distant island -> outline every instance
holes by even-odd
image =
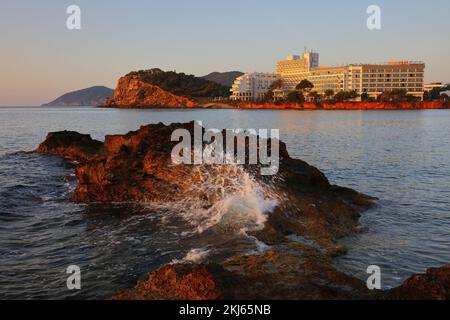
[[[41,105],[44,106],[92,106],[96,106],[104,102],[106,98],[114,96],[114,90],[103,86],[94,86],[92,87],[67,93],[48,103]]]

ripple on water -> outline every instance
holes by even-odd
[[[123,133],[148,123],[203,120],[205,126],[211,128],[278,128],[292,156],[303,159],[323,170],[333,183],[341,184],[380,198],[378,206],[362,215],[362,231],[342,240],[350,249],[348,254],[335,261],[341,270],[365,279],[367,266],[374,263],[382,268],[382,282],[385,287],[394,286],[413,273],[423,272],[426,268],[450,263],[449,247],[450,193],[447,180],[450,175],[450,146],[443,137],[450,136],[450,111],[398,112],[327,112],[203,110],[178,111],[124,110],[98,110],[86,108],[65,109],[61,108],[0,109],[0,299],[9,298],[105,298],[119,288],[132,286],[138,279],[161,264],[188,257],[210,260],[221,259],[229,254],[255,251],[255,241],[246,237],[232,237],[218,228],[207,229],[201,234],[193,232],[192,225],[170,208],[142,206],[82,206],[70,203],[67,198],[74,185],[73,166],[56,157],[14,152],[33,149],[44,139],[48,131],[77,130],[101,140],[106,133]],[[82,270],[82,289],[79,293],[66,290],[66,266],[78,264]]]

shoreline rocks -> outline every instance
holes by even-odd
[[[148,280],[140,281],[135,288],[118,292],[112,299],[350,299],[396,299],[420,297],[439,298],[448,294],[449,286],[447,279],[448,271],[432,271],[429,276],[413,278],[398,290],[386,293],[369,291],[364,282],[334,269],[332,258],[345,253],[347,249],[339,243],[339,239],[352,233],[357,228],[360,212],[373,205],[375,199],[351,189],[331,185],[323,173],[303,161],[291,158],[284,143],[280,142],[280,163],[278,175],[272,176],[260,176],[257,165],[244,165],[238,170],[227,170],[227,166],[200,165],[174,165],[171,161],[171,150],[178,143],[170,141],[172,132],[181,128],[194,134],[194,122],[165,125],[161,123],[142,127],[127,134],[106,136],[104,142],[93,140],[90,136],[68,131],[51,133],[35,151],[42,154],[57,155],[76,162],[77,186],[70,199],[79,203],[110,202],[159,202],[168,203],[188,197],[201,206],[207,208],[213,206],[220,196],[202,187],[205,177],[220,177],[213,181],[226,191],[230,184],[230,175],[239,183],[241,177],[247,173],[263,191],[264,195],[277,199],[277,205],[269,214],[262,228],[247,234],[271,246],[270,251],[260,255],[231,257],[218,264],[178,264],[162,266],[150,274]],[[308,239],[308,243],[292,240],[292,235]]]
[[[450,300],[450,265],[439,268],[431,268],[427,270],[425,274],[414,275],[407,279],[400,287],[392,289],[387,292],[386,298],[389,299],[400,300],[404,299],[409,300]]]
[[[58,155],[77,162],[75,173],[78,181],[75,191],[70,196],[71,200],[78,203],[113,202],[149,202],[170,203],[189,198],[203,207],[212,207],[219,196],[201,188],[207,177],[219,177],[220,190],[226,190],[232,179],[239,184],[240,176],[246,172],[265,190],[267,195],[277,200],[278,204],[267,220],[265,230],[256,232],[253,235],[271,244],[283,242],[286,235],[299,234],[309,237],[335,256],[343,250],[336,240],[351,233],[358,225],[359,211],[372,205],[374,199],[353,190],[331,185],[323,173],[303,161],[291,158],[284,143],[280,142],[280,161],[278,174],[274,176],[261,176],[258,165],[244,165],[241,172],[236,172],[235,168],[225,165],[174,165],[171,161],[171,152],[177,142],[171,142],[171,135],[174,130],[182,128],[194,134],[194,122],[172,124],[167,126],[162,123],[144,126],[137,130],[124,135],[106,136],[104,144],[87,136],[72,132],[50,133],[47,138],[37,149],[38,153]]]
[[[114,300],[264,300],[268,299],[275,300],[450,300],[450,266],[428,270],[425,274],[415,275],[408,279],[399,287],[385,291],[377,290],[368,290],[365,283],[360,280],[337,271],[330,266],[314,260],[303,260],[298,256],[286,253],[271,252],[258,256],[241,257],[225,262],[224,266],[216,265],[164,265],[148,275],[148,279],[139,281],[134,288],[120,290],[110,298]]]

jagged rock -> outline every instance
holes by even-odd
[[[149,274],[148,280],[140,281],[133,289],[121,290],[111,298],[113,299],[122,300],[136,300],[185,299],[204,300],[227,299],[249,300],[269,298],[275,300],[322,299],[371,299],[378,298],[380,294],[368,290],[364,282],[334,270],[330,260],[311,248],[306,248],[294,254],[286,252],[270,252],[257,256],[245,256],[233,258],[225,262],[223,266],[182,264],[164,266]]]
[[[92,139],[90,135],[86,135],[71,131],[63,131],[61,132],[49,133],[45,141],[38,147],[36,151],[43,154],[52,154],[61,156],[71,160],[84,161],[84,162],[95,157],[102,153],[103,149],[103,143],[99,141]]]
[[[132,290],[121,290],[111,298],[114,300],[184,300],[215,300],[223,298],[222,286],[219,282],[218,275],[225,271],[219,266],[209,266],[203,265],[199,266],[185,265],[164,265],[154,272],[149,274],[147,280],[139,282],[137,286]]]
[[[419,300],[450,300],[450,265],[440,268],[430,268],[425,274],[415,275],[406,280],[401,287],[390,290],[387,294],[387,298],[392,299]]]
[[[139,130],[123,135],[106,136],[104,144],[86,136],[74,133],[51,133],[36,151],[43,153],[59,155],[79,161],[76,168],[77,186],[71,197],[73,201],[82,203],[97,202],[172,202],[188,197],[196,199],[207,207],[214,203],[214,195],[205,194],[192,186],[203,184],[204,175],[226,175],[219,170],[226,170],[225,166],[172,165],[171,152],[177,142],[171,142],[171,135],[174,130],[184,128],[194,134],[194,122],[190,123],[166,125],[160,124],[143,126]],[[270,234],[271,242],[280,242],[286,236],[292,234],[300,234],[310,237],[335,255],[344,250],[336,242],[338,238],[348,235],[357,225],[359,216],[357,205],[366,205],[371,203],[371,198],[351,190],[332,186],[322,172],[303,161],[290,158],[285,145],[280,142],[280,163],[278,175],[272,176],[261,176],[258,165],[247,165],[243,167],[273,196],[277,198],[279,204],[269,217],[265,229],[254,233],[256,237],[267,238]]]
[[[450,291],[450,266],[428,270],[425,275],[416,275],[405,281],[402,286],[387,291],[369,290],[364,282],[334,269],[330,257],[322,254],[312,247],[296,244],[289,244],[290,250],[283,252],[269,252],[256,256],[243,256],[230,259],[224,262],[223,266],[215,265],[198,265],[188,264],[166,265],[149,274],[148,280],[141,281],[133,288],[120,291],[112,297],[117,300],[150,300],[173,299],[200,300],[232,299],[243,300],[252,299],[295,300],[310,299],[319,300],[341,299],[400,300],[448,300]]]
[[[248,233],[276,248],[264,255],[235,257],[218,265],[188,265],[184,264],[164,266],[149,275],[148,280],[140,282],[135,289],[122,291],[113,297],[117,299],[268,299],[360,299],[364,298],[397,299],[448,299],[449,281],[449,267],[429,270],[427,274],[413,277],[405,282],[403,286],[385,293],[369,292],[363,282],[335,270],[331,257],[345,253],[345,248],[338,243],[338,239],[351,233],[358,224],[359,212],[373,203],[373,199],[350,189],[331,185],[323,173],[305,162],[290,158],[284,143],[280,143],[280,165],[278,174],[271,176],[260,175],[259,165],[244,165],[237,174],[248,173],[273,197],[279,201],[277,207],[270,213],[263,229]],[[104,143],[94,140],[90,136],[68,131],[48,134],[47,139],[37,149],[37,153],[58,155],[77,162],[76,173],[78,184],[70,199],[78,202],[165,202],[190,197],[206,206],[214,202],[215,196],[191,186],[204,184],[204,175],[227,177],[226,166],[202,165],[173,165],[170,152],[177,143],[170,141],[173,130],[183,128],[194,134],[194,122],[167,125],[161,124],[148,125],[125,135],[106,136]],[[289,240],[290,235],[302,236],[314,244],[309,245]]]

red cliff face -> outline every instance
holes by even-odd
[[[106,100],[104,107],[133,108],[158,107],[194,107],[195,103],[191,100],[187,98],[178,96],[164,90],[159,87],[140,80],[137,76],[129,75],[120,78],[117,86],[115,90],[114,97]]]

